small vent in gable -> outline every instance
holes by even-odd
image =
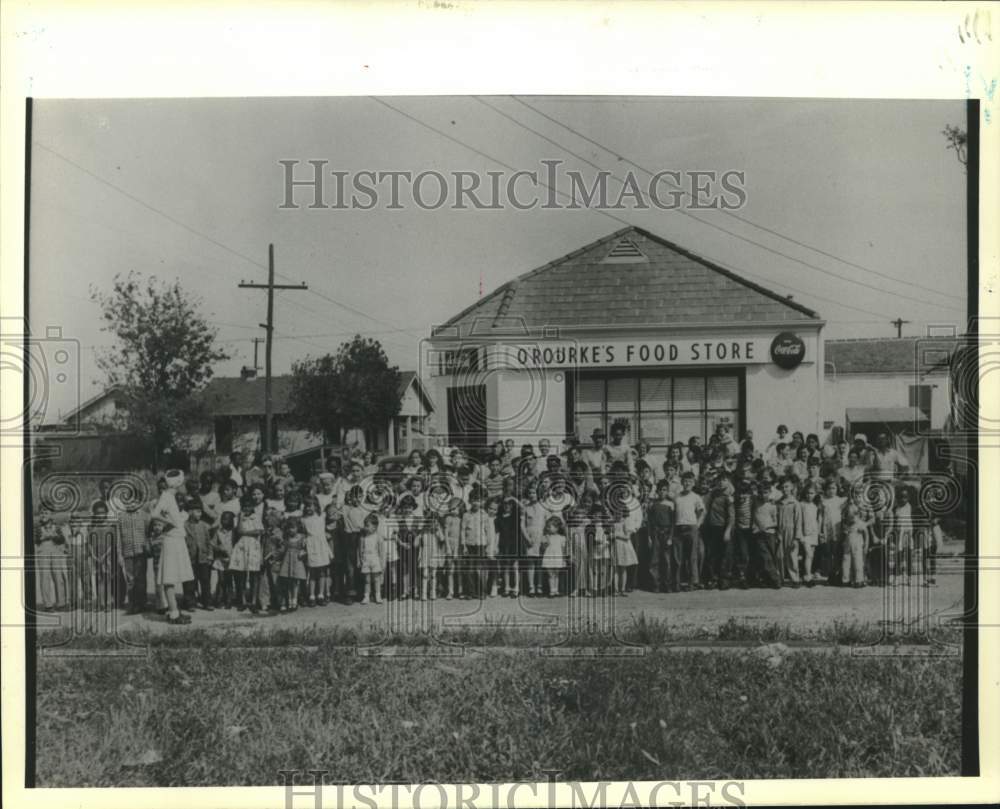
[[[604,263],[636,263],[649,261],[648,259],[630,239],[626,238],[621,238],[615,245],[604,260]]]

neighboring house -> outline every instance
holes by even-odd
[[[259,450],[263,445],[265,426],[265,382],[262,378],[215,377],[200,394],[211,419],[191,431],[192,447],[196,452],[224,456],[238,448],[245,451]],[[374,451],[391,454],[431,446],[430,437],[424,436],[424,426],[434,407],[419,377],[412,371],[400,372],[399,394],[401,401],[401,412],[374,436]],[[358,443],[364,448],[364,438],[360,431],[341,429],[338,436],[316,436],[290,419],[292,376],[275,376],[272,381],[272,446],[282,454],[296,453],[325,444]]]
[[[826,341],[823,403],[825,423],[843,426],[848,418],[848,411],[865,408],[915,408],[925,416],[932,431],[943,428],[950,412],[950,387],[949,364],[950,356],[962,339],[951,337],[862,338]]]
[[[83,431],[93,431],[103,428],[120,428],[124,426],[127,410],[124,403],[120,398],[120,386],[113,386],[102,391],[65,414],[61,415],[60,420],[63,425],[72,425]]]
[[[193,467],[212,466],[218,456],[226,456],[236,449],[252,452],[263,448],[265,425],[265,382],[264,378],[214,377],[199,394],[208,416],[188,430],[180,443],[190,456]],[[427,422],[434,410],[433,404],[415,371],[400,372],[399,394],[401,402],[401,412],[376,433],[373,449],[383,454],[404,453],[414,448],[425,449],[435,444],[434,434],[424,434]],[[326,444],[356,443],[364,449],[364,438],[360,430],[340,430],[338,436],[316,436],[292,421],[290,396],[292,376],[282,375],[272,379],[272,448],[282,454],[293,454]],[[117,389],[112,388],[92,398],[66,416],[63,423],[78,419],[81,425],[109,425],[125,414],[122,404],[116,399]]]

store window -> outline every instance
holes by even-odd
[[[698,436],[704,443],[719,423],[728,423],[738,437],[742,431],[740,404],[740,376],[735,374],[701,376],[657,374],[622,376],[581,376],[577,382],[575,400],[575,430],[585,443],[597,426],[608,432],[615,421],[625,418],[630,425],[626,440],[633,443],[641,436],[647,439],[654,448],[663,448],[677,441],[687,442],[692,436]]]

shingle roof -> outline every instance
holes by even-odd
[[[242,416],[257,416],[265,413],[265,378],[214,377],[199,394],[209,413],[213,415]],[[272,399],[273,413],[280,414],[291,412],[289,397],[292,379],[290,375],[272,376]]]
[[[627,227],[506,283],[447,322],[443,327],[458,328],[464,337],[475,325],[476,333],[522,325],[530,329],[548,326],[627,326],[744,321],[749,322],[800,321],[819,318],[813,310],[766,289],[641,228]],[[634,258],[634,248],[643,255]]]
[[[261,377],[249,379],[237,377],[214,377],[201,392],[200,396],[210,414],[215,415],[240,416],[256,416],[263,415],[265,411],[265,380]],[[283,414],[291,411],[290,397],[292,386],[292,377],[288,375],[277,375],[272,378],[272,401],[274,414]],[[401,399],[410,385],[416,379],[418,386],[418,392],[424,399],[429,409],[433,409],[428,397],[414,371],[401,371],[398,391]]]
[[[926,338],[909,337],[905,338],[868,338],[825,341],[825,360],[831,371],[837,374],[886,373],[947,373],[951,352],[962,342],[961,338],[946,338],[942,337]]]

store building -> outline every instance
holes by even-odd
[[[656,449],[696,435],[705,440],[720,421],[730,423],[738,436],[751,429],[759,441],[772,436],[778,422],[808,432],[820,432],[822,415],[823,361],[822,321],[815,312],[646,231],[630,226],[510,281],[435,329],[421,352],[422,373],[438,406],[436,430],[452,444],[477,446],[500,439],[535,444],[542,436],[557,444],[574,431],[586,442],[595,426],[608,430],[615,419],[628,419],[630,442],[644,436]]]

